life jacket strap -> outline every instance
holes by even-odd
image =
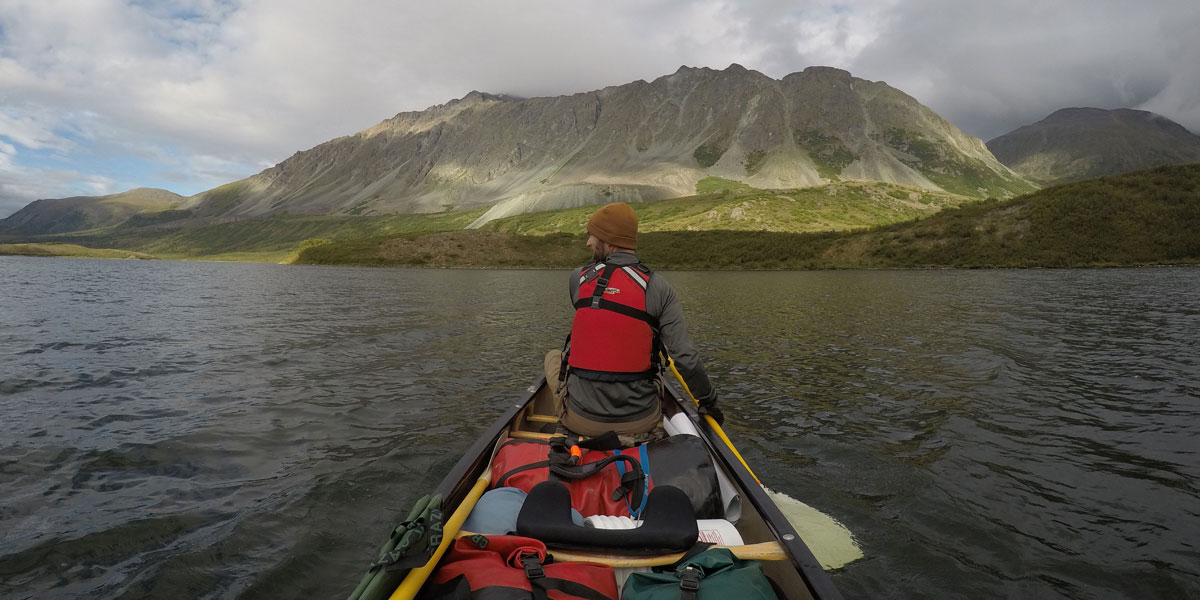
[[[573,306],[576,310],[584,308],[607,310],[645,322],[651,326],[656,332],[660,327],[658,319],[646,312],[621,303],[616,302],[603,298],[593,296],[589,298],[582,298],[576,301]],[[600,289],[598,284],[597,289]]]
[[[629,373],[601,371],[597,371],[575,367],[570,367],[570,373],[581,378],[592,381],[605,382],[629,382],[650,379],[654,379],[659,372],[657,365],[652,365],[652,368],[646,371]]]

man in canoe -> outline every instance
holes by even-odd
[[[640,262],[636,255],[638,221],[635,211],[626,203],[612,203],[599,208],[587,221],[588,247],[592,249],[594,261],[570,275],[569,292],[575,311],[571,332],[565,351],[551,350],[545,361],[548,385],[554,390],[562,424],[578,435],[592,436],[610,432],[633,436],[654,430],[661,422],[659,350],[669,353],[700,406],[700,412],[723,422],[723,414],[717,406],[717,394],[687,333],[678,296],[669,283]]]

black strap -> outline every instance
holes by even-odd
[[[536,439],[525,439],[513,438],[505,441],[500,444],[499,448],[502,448],[511,445],[527,443],[532,444],[550,445],[550,440]]]
[[[533,597],[539,600],[548,600],[548,590],[557,590],[570,595],[588,600],[617,600],[596,590],[576,582],[549,577],[542,577],[530,581]],[[470,600],[474,597],[468,580],[465,575],[459,575],[441,584],[427,583],[417,597],[421,600]],[[502,597],[520,598],[527,597],[528,591],[517,588],[504,588],[497,586],[488,586],[474,591],[482,593],[486,590],[493,593],[487,597],[504,598]]]
[[[683,564],[715,545],[709,542],[697,542],[687,550],[686,550],[681,558],[671,564],[652,567],[652,571],[656,573],[674,572]]]
[[[561,353],[560,369],[558,375],[557,387],[554,390],[556,394],[561,391],[566,382],[569,370],[570,343],[571,337],[570,331],[566,336]]]
[[[680,575],[680,600],[696,600],[702,574],[700,570],[690,566],[684,569]]]
[[[550,467],[550,460],[545,460],[527,464],[515,468],[505,473],[498,479],[496,485],[493,487],[505,487],[509,477],[518,473],[539,468]]]
[[[619,267],[614,264],[608,264],[604,268],[599,277],[593,290],[589,303],[592,308],[599,308],[599,304],[603,299],[603,295],[607,289],[607,285],[612,275]]]
[[[679,565],[689,561],[693,558],[704,552],[716,544],[709,542],[699,542],[698,542],[688,549],[680,559],[674,565]]]
[[[546,594],[547,590],[557,590],[569,595],[590,600],[617,600],[578,582],[555,578],[545,577],[530,581],[534,589],[534,597],[540,600],[547,598]]]
[[[658,373],[658,369],[652,361],[652,368],[646,371],[638,372],[619,372],[597,371],[575,367],[571,367],[570,372],[575,376],[592,381],[605,382],[628,382],[654,379]]]
[[[648,313],[630,306],[609,300],[605,298],[597,298],[594,296],[590,298],[582,298],[576,301],[573,305],[575,309],[589,308],[607,310],[646,322],[655,330],[659,330],[659,323],[657,319]]]
[[[548,456],[547,460],[533,462],[516,467],[502,474],[497,480],[495,487],[505,487],[509,478],[514,475],[526,471],[542,468],[549,468],[551,476],[567,480],[575,480],[584,479],[600,473],[603,468],[614,462],[621,461],[629,463],[628,471],[622,479],[622,486],[618,490],[625,489],[622,495],[629,494],[632,501],[640,501],[640,487],[645,478],[645,473],[639,461],[632,456],[621,454],[606,457],[598,461],[577,465],[562,461],[561,452]],[[532,440],[521,440],[525,442]]]
[[[551,471],[566,479],[575,480],[588,478],[600,472],[605,467],[614,462],[621,461],[629,463],[629,473],[635,473],[638,480],[644,479],[645,474],[638,460],[631,456],[623,454],[606,457],[600,460],[575,466],[556,464],[548,460]]]
[[[472,591],[465,575],[460,574],[443,583],[439,584],[428,582],[422,588],[420,594],[416,597],[420,600],[472,600]]]
[[[619,436],[613,431],[609,431],[601,435],[579,440],[577,444],[580,448],[592,450],[606,451],[615,450],[621,448]]]

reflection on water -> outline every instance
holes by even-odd
[[[544,350],[557,345],[569,324],[565,273],[528,271],[438,271],[3,258],[0,267],[0,493],[0,597],[343,596],[410,501],[434,486],[476,435],[535,377]],[[1186,598],[1200,595],[1196,540],[1200,538],[1200,401],[1200,308],[1184,299],[1200,297],[1197,269],[1142,270],[753,273],[665,273],[682,295],[689,326],[711,369],[729,418],[727,428],[765,483],[837,517],[855,532],[868,557],[834,574],[846,597]]]

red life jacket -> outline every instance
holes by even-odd
[[[652,272],[642,264],[623,266],[598,263],[582,269],[571,333],[568,363],[573,374],[588,379],[608,381],[629,381],[654,377],[656,371],[657,319],[646,312],[646,290]]]
[[[593,600],[617,600],[618,596],[613,568],[602,564],[586,562],[557,562],[545,564],[547,554],[545,545],[537,539],[515,536],[471,536],[455,540],[442,564],[431,576],[422,597],[453,598],[483,596],[496,599],[524,599],[543,598]]]

